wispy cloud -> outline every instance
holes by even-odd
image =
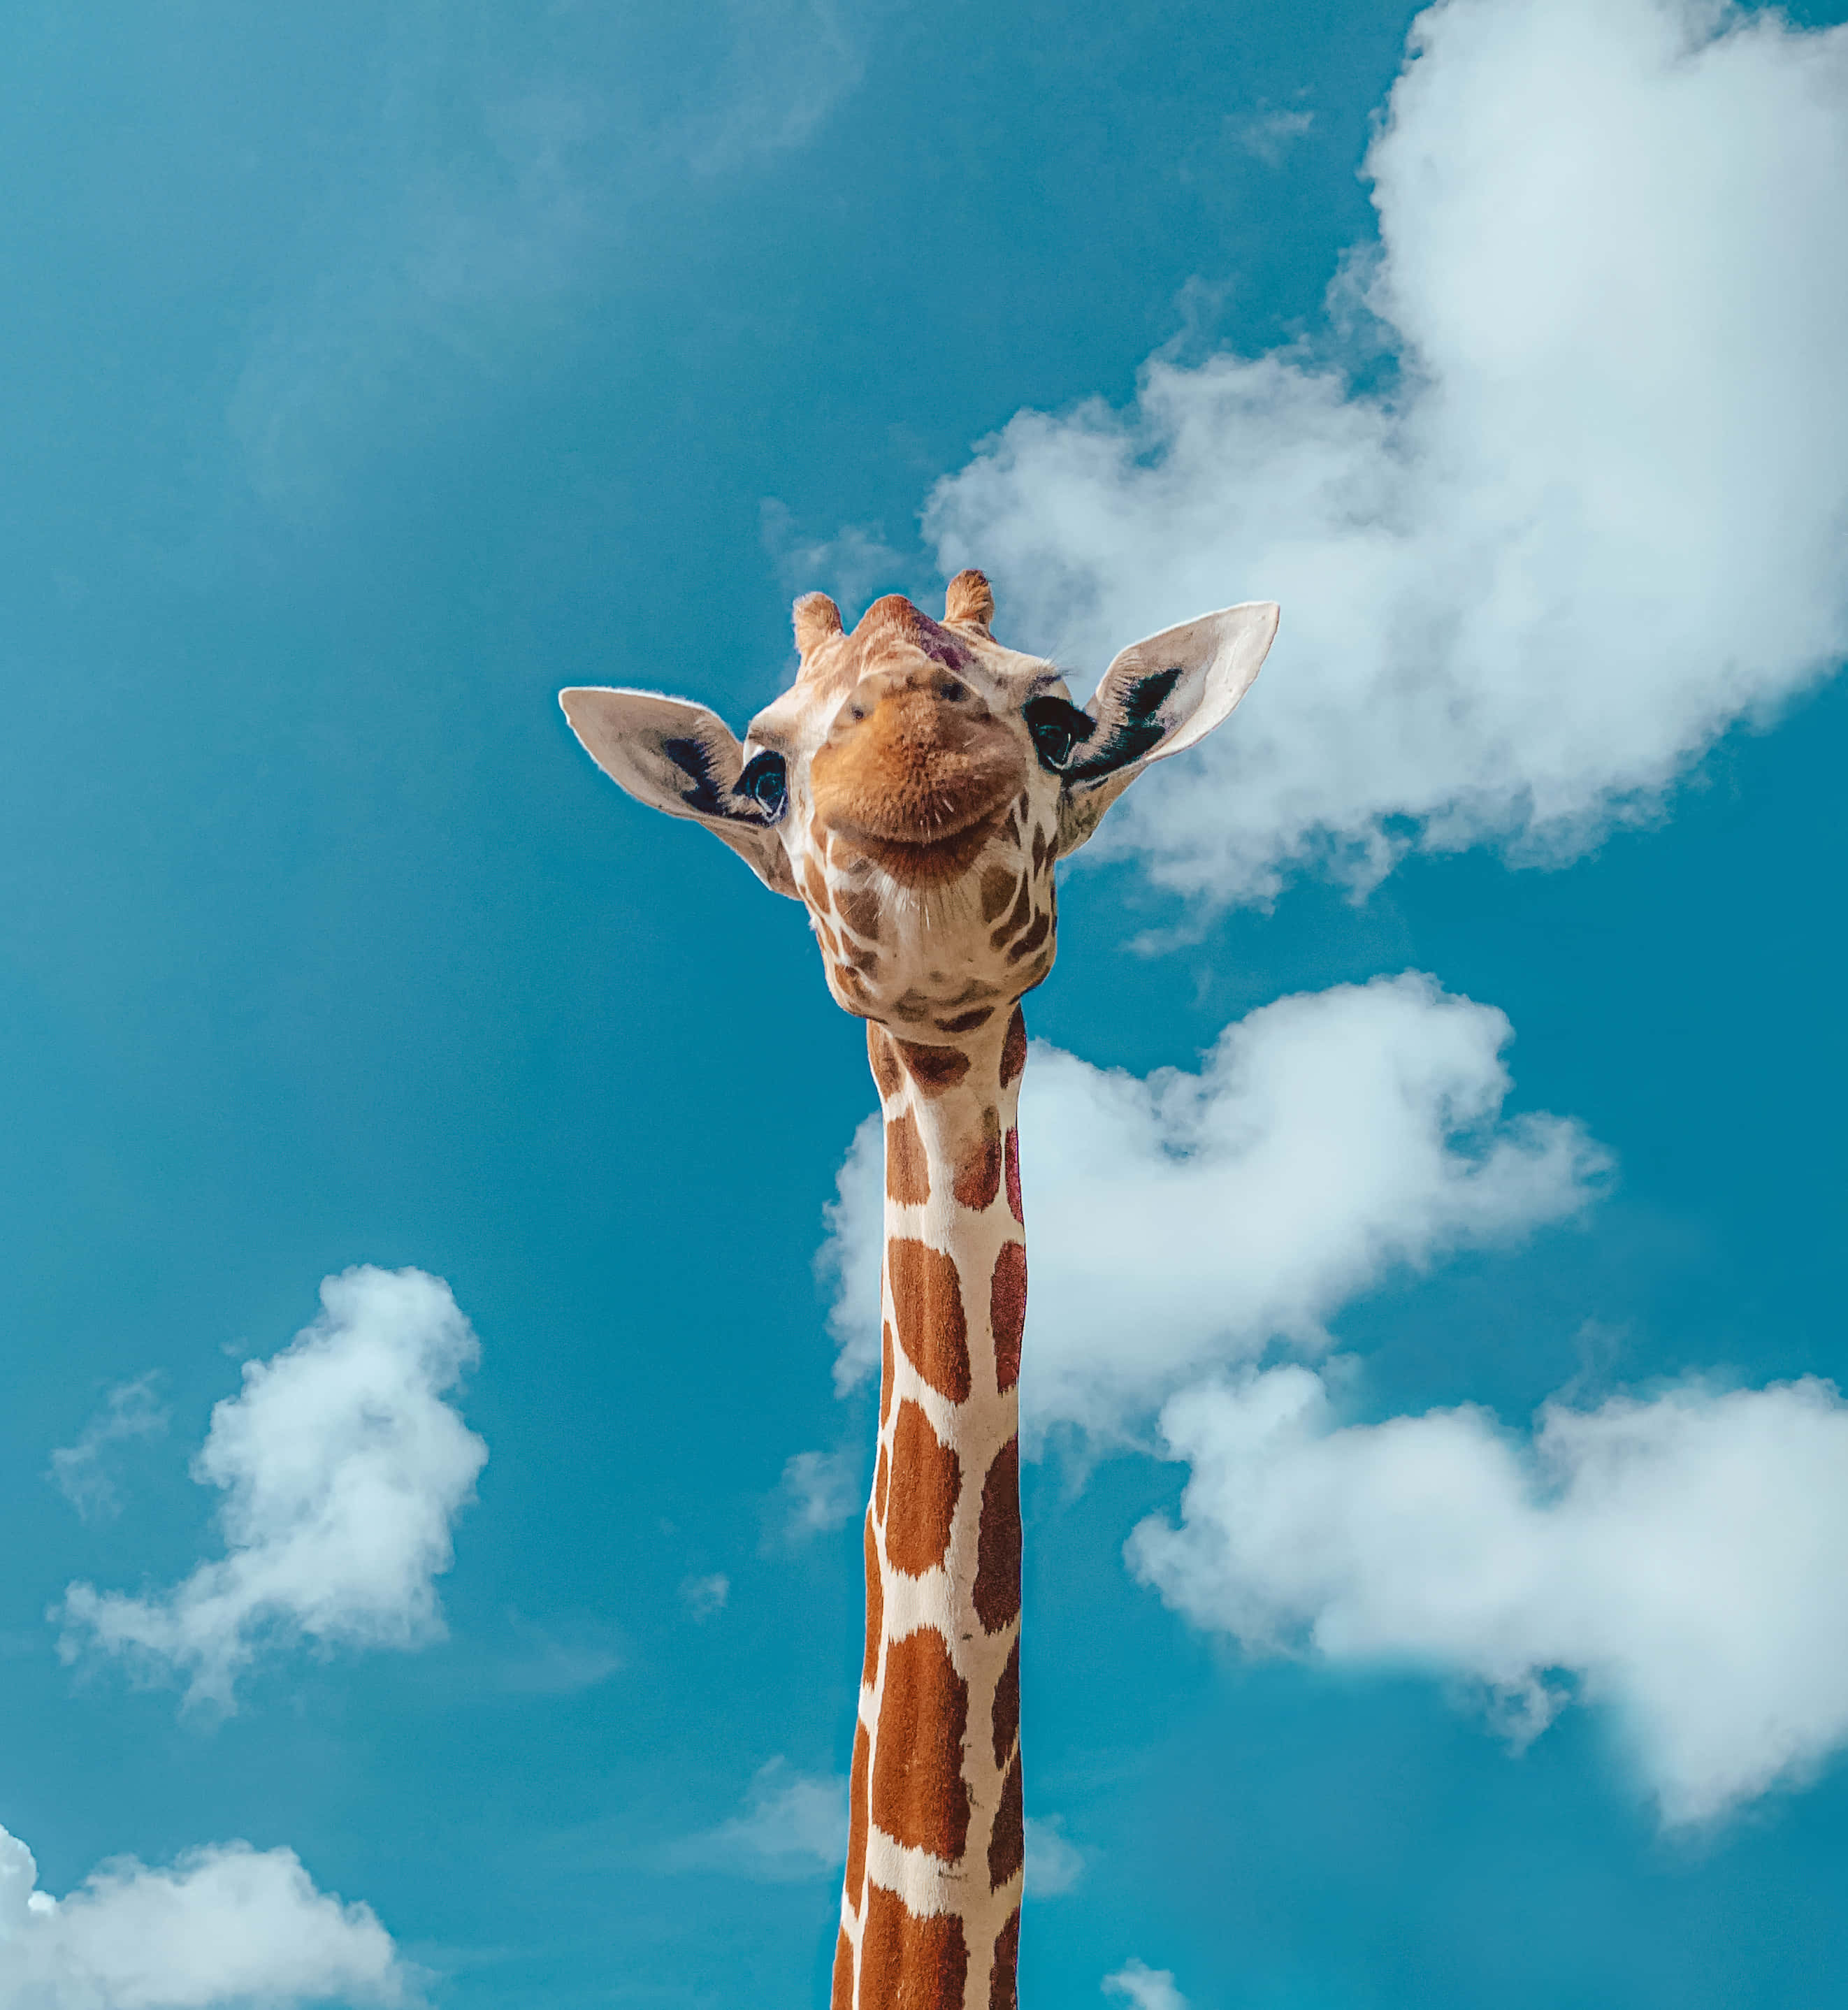
[[[687,1577],[679,1586],[679,1597],[684,1609],[695,1623],[702,1623],[723,1610],[728,1601],[730,1586],[729,1577],[723,1572]]]
[[[233,1843],[192,1851],[166,1868],[152,1868],[128,1857],[112,1859],[61,1901],[37,1889],[37,1865],[26,1845],[0,1828],[0,2001],[35,2010],[228,2010],[260,2003],[281,2010],[315,2002],[394,2006],[420,1999],[421,1973],[403,1961],[371,1909],[319,1891],[293,1851]]]
[[[1306,108],[1263,110],[1228,119],[1226,130],[1236,146],[1269,165],[1278,165],[1291,146],[1312,130],[1315,123],[1313,112]]]
[[[110,1390],[102,1409],[92,1417],[73,1445],[52,1450],[49,1476],[83,1520],[93,1522],[119,1515],[122,1504],[111,1466],[112,1448],[126,1441],[159,1435],[168,1427],[169,1415],[155,1397],[158,1373],[151,1372]]]
[[[1674,781],[1736,720],[1758,720],[1838,666],[1848,648],[1848,391],[1839,332],[1848,321],[1848,29],[1801,30],[1780,12],[1680,0],[1444,0],[1424,11],[1369,160],[1380,241],[1348,261],[1320,342],[1188,367],[1152,360],[1132,407],[1021,414],[931,496],[926,520],[944,572],[977,563],[995,578],[1008,638],[1096,669],[1122,645],[1199,610],[1260,595],[1283,604],[1279,643],[1237,723],[1118,809],[1100,841],[1203,903],[1264,898],[1295,865],[1317,861],[1364,888],[1412,843],[1439,852],[1494,840],[1530,861],[1570,858],[1619,822],[1654,815]]]
[[[774,1499],[784,1540],[798,1543],[841,1527],[853,1516],[860,1501],[860,1460],[846,1451],[809,1451],[794,1454],[786,1461]]]
[[[318,1642],[413,1648],[442,1635],[435,1579],[452,1564],[451,1523],[471,1496],[488,1450],[445,1397],[478,1356],[478,1343],[444,1283],[421,1272],[361,1267],[323,1281],[321,1316],[276,1356],[245,1364],[243,1394],[217,1405],[193,1476],[226,1493],[219,1515],[226,1550],[169,1590],[137,1597],[73,1582],[56,1614],[64,1622],[60,1650],[69,1661],[90,1648],[126,1658],[140,1673],[185,1677],[190,1700],[232,1707],[236,1680],[261,1650],[304,1636]]]
[[[1063,1895],[1074,1888],[1082,1879],[1085,1868],[1084,1854],[1064,1835],[1063,1818],[1055,1815],[1040,1817],[1028,1816],[1025,1824],[1024,1888],[1028,1898],[1036,1899]]]
[[[827,538],[808,538],[798,531],[787,507],[773,497],[760,504],[760,532],[764,549],[775,563],[783,585],[791,595],[818,590],[828,591],[837,601],[850,623],[882,592],[904,591],[922,596],[926,591],[919,559],[901,554],[887,541],[882,527],[850,525]]]
[[[638,84],[630,29],[602,10],[550,7],[483,29],[393,6],[383,10],[376,65],[389,84],[349,138],[343,172],[295,247],[299,282],[279,292],[258,324],[226,410],[229,436],[249,488],[268,506],[290,517],[312,515],[342,493],[381,442],[444,423],[458,403],[517,374],[620,270],[635,215],[677,199],[690,178],[730,175],[805,144],[861,79],[862,41],[856,20],[826,0],[734,0],[717,36],[698,35],[670,67],[671,86],[651,93]]]
[[[727,58],[706,103],[669,131],[673,144],[698,173],[720,174],[805,144],[837,105],[858,84],[864,71],[861,37],[849,12],[828,0],[730,0],[731,33]]]
[[[808,1776],[791,1768],[778,1756],[758,1770],[747,1792],[744,1809],[717,1827],[673,1845],[668,1855],[671,1868],[716,1868],[773,1882],[818,1877],[838,1867],[844,1859],[847,1827],[847,1784],[840,1777]]]
[[[519,1645],[499,1665],[500,1686],[514,1692],[551,1696],[572,1694],[600,1685],[623,1667],[624,1655],[615,1630],[602,1621],[580,1618],[560,1618],[542,1625],[516,1612],[509,1614],[509,1625]]]
[[[1607,1156],[1570,1119],[1503,1113],[1512,1081],[1501,1056],[1512,1030],[1499,1010],[1444,993],[1430,977],[1410,975],[1282,999],[1226,1028],[1198,1074],[1164,1069],[1143,1080],[1037,1046],[1022,1086],[1021,1136],[1033,1191],[1033,1269],[1023,1397],[1036,1429],[1063,1422],[1104,1434],[1132,1430],[1167,1394],[1210,1365],[1252,1358],[1277,1339],[1314,1351],[1327,1344],[1327,1323],[1342,1306],[1404,1266],[1421,1267],[1459,1248],[1504,1241],[1577,1213],[1597,1191]],[[837,1382],[847,1387],[876,1367],[883,1206],[879,1126],[869,1118],[843,1166],[823,1260],[837,1278]]]
[[[1187,2001],[1176,1988],[1171,1971],[1152,1969],[1139,1959],[1132,1957],[1121,1969],[1105,1978],[1101,1986],[1103,1994],[1120,1997],[1132,2006],[1132,2010],[1188,2010]]]
[[[1647,1398],[1614,1395],[1594,1409],[1549,1403],[1527,1440],[1505,1433],[1486,1412],[1467,1407],[1343,1427],[1321,1378],[1292,1365],[1198,1388],[1169,1402],[1160,1421],[1169,1454],[1192,1465],[1178,1523],[1145,1520],[1128,1547],[1132,1566],[1178,1609],[1260,1651],[1298,1651],[1344,1663],[1395,1661],[1467,1678],[1489,1693],[1498,1721],[1522,1742],[1539,1733],[1574,1695],[1609,1706],[1667,1824],[1705,1822],[1779,1783],[1804,1781],[1848,1736],[1848,1406],[1832,1384],[1810,1378],[1757,1390],[1720,1390],[1691,1383]]]

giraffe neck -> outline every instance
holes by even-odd
[[[912,1046],[869,1025],[869,1054],[885,1118],[886,1179],[883,1368],[876,1479],[864,1530],[868,1621],[851,1770],[849,1845],[831,2010],[1014,2010],[1025,1838],[1019,1724],[1020,1524],[1017,1387],[1027,1285],[1015,1117],[1027,1038],[1018,1007],[1004,1027],[959,1047]]]

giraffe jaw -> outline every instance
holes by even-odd
[[[941,887],[968,875],[1000,829],[1003,806],[981,812],[954,832],[924,841],[914,841],[833,825],[832,835],[851,853],[865,858],[898,886],[911,890]]]

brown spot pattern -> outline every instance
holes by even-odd
[[[845,1891],[849,1903],[857,1911],[861,1905],[869,1826],[868,1798],[870,1743],[865,1726],[862,1721],[856,1724],[850,1778],[850,1831],[845,1871]]]
[[[995,1007],[984,1005],[949,1018],[933,1021],[940,1030],[953,1034],[960,1034],[976,1029],[993,1017]]]
[[[961,2010],[968,1967],[968,1951],[960,1919],[952,1914],[914,1916],[894,1893],[876,1884],[869,1886],[866,1919],[862,1937],[860,2010]]]
[[[1010,1209],[1016,1221],[1024,1226],[1024,1213],[1020,1171],[1018,1128],[1010,1127],[1004,1142],[1004,1173],[1006,1188]]]
[[[1002,1149],[998,1114],[992,1107],[984,1110],[981,1131],[963,1156],[953,1181],[953,1195],[961,1206],[975,1211],[984,1210],[993,1202],[999,1190],[1002,1167]]]
[[[1004,1088],[1023,1073],[1027,1056],[1028,1042],[1023,1010],[1017,1005],[1004,1039],[1000,1068],[1000,1084]]]
[[[889,1416],[894,1377],[894,1337],[890,1322],[882,1322],[882,1368],[880,1422],[882,1430]]]
[[[1020,884],[1018,896],[1006,918],[990,932],[990,946],[997,949],[1024,926],[1032,911],[1031,883],[1023,879]]]
[[[1017,1752],[1004,1777],[987,1852],[991,1890],[998,1891],[1024,1864],[1024,1815],[1022,1771],[1020,1756]]]
[[[868,1024],[869,1060],[881,1099],[889,1101],[899,1093],[904,1081],[903,1072],[891,1039],[877,1024]]]
[[[961,1486],[961,1465],[956,1452],[940,1442],[921,1406],[908,1399],[901,1404],[892,1440],[891,1513],[887,1522],[886,1550],[889,1562],[897,1568],[917,1576],[942,1563],[948,1546],[954,1513]]]
[[[984,1482],[978,1540],[977,1574],[972,1598],[986,1632],[997,1633],[1019,1614],[1021,1599],[1022,1532],[1018,1490],[1018,1437],[1010,1439],[994,1458]]]
[[[968,1715],[968,1685],[953,1666],[947,1643],[934,1628],[923,1627],[887,1646],[884,1685],[873,1758],[870,1801],[872,1821],[901,1845],[919,1848],[953,1865],[961,1859],[966,1845],[970,1812],[969,1792],[961,1773]]]
[[[991,1724],[994,1761],[997,1770],[1005,1767],[1018,1735],[1020,1720],[1020,1645],[1017,1637],[996,1686],[993,1703]]]
[[[882,1443],[878,1456],[874,1493],[874,1513],[882,1525],[885,1523],[889,1474],[887,1449]]]
[[[805,863],[803,876],[805,890],[808,900],[812,907],[824,916],[832,912],[827,882],[812,856]]]
[[[979,882],[980,915],[984,924],[991,925],[1015,895],[1018,883],[1016,874],[1008,868],[993,865],[984,870]]]
[[[1045,941],[1051,927],[1051,916],[1050,911],[1040,914],[1007,952],[1009,962],[1017,962],[1029,956]]]
[[[880,907],[876,896],[869,890],[844,887],[837,893],[836,907],[840,918],[855,935],[874,943],[881,937]]]
[[[830,2010],[853,2010],[855,1972],[852,1948],[844,1927],[838,1932],[830,1996]]]
[[[914,1114],[908,1109],[885,1127],[886,1191],[888,1199],[900,1205],[921,1205],[929,1200],[930,1190],[928,1163],[925,1149]]]
[[[1043,871],[1052,850],[1052,843],[1049,833],[1043,827],[1036,827],[1034,834],[1032,854],[1034,870],[1036,873]]]
[[[912,1238],[894,1237],[887,1245],[887,1266],[900,1345],[926,1383],[951,1401],[961,1404],[968,1395],[971,1386],[967,1323],[957,1268],[952,1258]]]
[[[999,1250],[991,1280],[990,1317],[994,1342],[997,1389],[1004,1392],[1013,1387],[1019,1379],[1027,1295],[1027,1265],[1025,1245],[1010,1241]]]
[[[932,1097],[960,1083],[968,1074],[970,1056],[957,1049],[908,1042],[894,1037],[892,1041],[905,1069],[927,1097]]]
[[[870,1511],[865,1519],[863,1539],[866,1590],[866,1633],[862,1679],[863,1686],[871,1686],[876,1679],[883,1625],[883,1591],[874,1522]]]
[[[1021,1913],[1017,1907],[997,1937],[990,1980],[990,2010],[1018,2010],[1018,1965]]]

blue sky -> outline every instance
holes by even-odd
[[[10,2010],[283,2004],[803,2005],[826,1994],[860,1619],[855,1518],[868,1475],[866,1077],[858,1029],[830,1003],[800,920],[717,846],[624,802],[570,740],[559,686],[631,682],[697,695],[739,724],[787,676],[793,593],[933,592],[965,562],[993,577],[999,634],[1090,679],[1120,645],[1214,605],[1277,597],[1284,630],[1254,694],[1210,746],[1151,774],[1066,879],[1059,968],[1032,1000],[1023,1143],[1034,1277],[1026,1369],[1027,1999],[1227,2010],[1821,2004],[1848,1990],[1848,1603],[1839,887],[1848,729],[1848,31],[1839,7],[1733,12],[1684,0],[1446,0],[1423,16],[1384,6],[505,8],[15,9],[3,25],[5,734],[0,913],[8,1399],[0,1408],[0,2005]]]

